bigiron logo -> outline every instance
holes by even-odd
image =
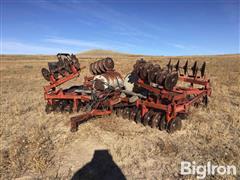
[[[199,179],[204,179],[206,176],[211,175],[236,175],[237,173],[237,171],[236,166],[232,165],[224,165],[226,166],[220,165],[213,165],[209,160],[206,165],[197,165],[195,161],[191,162],[187,161],[182,161],[181,164],[181,170],[180,174],[183,175],[194,175]]]

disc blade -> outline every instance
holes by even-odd
[[[171,57],[167,65],[168,69],[169,70],[170,70],[171,64]]]
[[[192,71],[192,75],[195,76],[196,75],[197,65],[197,61],[195,61],[193,66],[191,67]]]
[[[184,71],[184,75],[186,75],[188,70],[188,59],[183,67]]]
[[[206,62],[204,62],[202,66],[200,72],[201,70],[201,77],[204,77],[205,76]]]
[[[178,61],[174,67],[175,67],[176,71],[180,70],[179,69],[179,65],[180,61],[178,59]]]

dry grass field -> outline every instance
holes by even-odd
[[[113,116],[91,120],[81,125],[76,133],[70,133],[69,128],[69,119],[73,114],[58,114],[52,113],[48,115],[45,112],[45,102],[43,96],[43,86],[47,84],[41,74],[41,68],[47,66],[47,62],[56,60],[54,56],[17,56],[3,55],[1,59],[0,71],[1,91],[0,107],[1,115],[0,129],[1,143],[1,154],[0,175],[1,179],[10,179],[14,178],[27,179],[70,179],[72,175],[92,159],[95,150],[108,150],[114,161],[127,179],[195,179],[195,176],[180,177],[180,164],[181,160],[194,161],[198,164],[205,164],[210,160],[213,164],[228,165],[235,165],[240,173],[240,55],[206,56],[180,57],[172,57],[174,62],[177,58],[181,60],[188,58],[191,63],[195,60],[201,63],[207,61],[207,75],[211,78],[212,96],[208,107],[192,108],[191,114],[183,123],[182,130],[172,134],[167,133]],[[125,74],[130,71],[138,56],[113,55],[117,69],[120,73]],[[143,58],[165,65],[170,57],[154,57],[149,56]],[[97,58],[89,56],[79,55],[80,63],[87,66]],[[84,76],[90,72],[85,68],[79,78],[72,80],[70,84],[81,84]],[[209,179],[235,179],[238,177],[224,176],[208,176]]]

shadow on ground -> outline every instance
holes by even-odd
[[[111,154],[107,151],[109,150],[95,150],[92,160],[83,167],[80,169],[73,175],[72,180],[87,180],[85,179],[91,180],[95,180],[99,179],[104,180],[108,180],[112,179],[117,180],[126,180],[125,176],[124,175],[121,170],[113,160]]]

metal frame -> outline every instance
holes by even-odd
[[[160,86],[152,83],[147,83],[140,79],[138,80],[137,85],[143,89],[147,90],[148,94],[147,99],[140,98],[133,103],[129,103],[129,96],[125,97],[121,97],[121,90],[116,90],[110,93],[104,91],[99,93],[101,94],[97,97],[106,97],[108,98],[99,99],[97,103],[91,111],[81,115],[71,118],[71,131],[74,132],[76,131],[79,124],[93,117],[98,116],[110,115],[113,111],[114,108],[119,106],[123,107],[134,106],[141,111],[141,118],[143,119],[145,115],[150,109],[154,109],[154,111],[160,111],[165,113],[166,117],[166,123],[170,123],[170,121],[176,118],[180,114],[187,114],[191,105],[199,102],[202,98],[210,96],[211,94],[210,80],[205,77],[207,76],[197,76],[196,74],[193,76],[179,73],[179,81],[182,82],[187,83],[190,87],[176,86],[171,90],[167,90]],[[63,92],[63,89],[56,90],[57,87],[74,78],[79,76],[81,70],[86,67],[83,67],[78,70],[73,66],[71,68],[73,73],[61,78],[57,80],[55,80],[53,75],[50,76],[50,84],[44,87],[44,97],[48,104],[52,105],[54,102],[54,100],[66,99],[67,100],[73,100],[73,110],[76,111],[79,103],[79,101],[85,102],[89,102],[93,100],[91,95],[80,95],[74,92]],[[93,86],[92,79],[93,81],[93,76],[89,77],[84,77],[84,81],[83,86],[91,90],[92,90]],[[168,103],[164,103],[163,100],[168,100]],[[106,109],[98,108],[103,106],[108,108],[104,108]],[[194,87],[194,85],[197,85],[201,87]]]

